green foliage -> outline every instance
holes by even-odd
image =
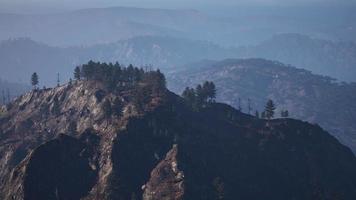
[[[161,91],[166,88],[166,80],[163,74],[159,70],[155,71],[150,71],[146,72],[141,68],[134,67],[132,64],[127,67],[122,67],[119,63],[111,64],[90,61],[82,66],[75,69],[75,75],[78,74],[87,80],[95,80],[103,82],[108,89],[126,88],[133,86],[135,86],[139,83],[145,82],[143,83],[153,86],[156,92]]]
[[[272,119],[274,116],[275,106],[274,102],[270,99],[269,99],[266,104],[265,109],[265,117],[268,119]]]
[[[281,113],[281,117],[285,118],[289,117],[289,111],[287,110],[282,110]]]
[[[151,98],[151,91],[149,87],[139,87],[134,91],[133,102],[133,103],[136,108],[138,112],[144,111],[146,105],[150,102]]]
[[[79,66],[77,66],[74,71],[74,79],[76,80],[80,80],[81,78],[81,70]]]
[[[196,96],[195,89],[193,88],[186,87],[182,94],[182,96],[185,100],[188,105],[193,106],[193,105],[196,100]]]
[[[31,77],[31,83],[34,88],[36,88],[39,82],[39,78],[36,72],[34,72]]]
[[[212,82],[207,81],[205,82],[204,83],[202,87],[203,93],[203,98],[207,100],[209,102],[214,102],[216,97],[216,88],[214,83]]]
[[[215,102],[216,92],[215,84],[212,82],[205,81],[203,85],[200,84],[196,86],[196,89],[187,87],[187,88],[183,91],[182,96],[185,100],[187,104],[191,106],[193,109],[198,110],[203,107],[206,106],[211,103]]]

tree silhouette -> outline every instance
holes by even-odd
[[[81,78],[81,70],[79,66],[77,66],[74,71],[74,76],[75,80],[80,80]]]
[[[202,87],[203,93],[203,97],[204,101],[210,102],[214,102],[216,97],[216,88],[214,83],[212,82],[207,81],[205,82],[204,83]]]
[[[265,109],[265,117],[268,119],[272,119],[274,116],[275,106],[274,102],[270,99],[269,99],[266,104]]]
[[[289,111],[287,110],[282,110],[281,113],[281,117],[285,118],[289,117]]]
[[[193,106],[195,102],[196,98],[196,94],[194,88],[192,88],[186,87],[182,94],[182,96],[185,100],[188,105]]]
[[[35,89],[36,89],[39,82],[39,78],[36,72],[34,72],[31,77],[31,83],[34,88]]]

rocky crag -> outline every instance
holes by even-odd
[[[0,199],[8,200],[75,199],[91,200],[98,199],[139,199],[150,200],[161,199],[296,199],[356,199],[356,159],[350,150],[318,126],[291,119],[262,120],[244,114],[225,104],[213,103],[195,112],[178,96],[163,88],[157,90],[142,82],[128,89],[107,89],[101,81],[82,80],[51,89],[34,90],[20,97],[2,109],[0,123]]]

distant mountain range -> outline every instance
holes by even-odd
[[[278,107],[276,114],[279,118],[281,109],[287,109],[292,117],[319,124],[335,136],[342,142],[352,148],[356,153],[356,126],[354,122],[356,118],[356,83],[347,84],[335,82],[332,78],[313,74],[309,71],[303,70],[288,66],[278,62],[261,59],[231,59],[222,61],[208,61],[192,64],[183,69],[179,72],[177,71],[168,75],[169,85],[170,89],[180,94],[186,86],[193,86],[204,81],[212,81],[216,83],[218,92],[218,100],[238,108],[240,97],[242,110],[247,113],[247,100],[251,100],[252,109],[251,114],[255,114],[255,110],[263,111],[267,99],[273,99]]]
[[[207,40],[225,46],[235,46],[256,44],[276,34],[290,32],[310,35],[320,38],[335,40],[356,41],[354,23],[355,13],[351,8],[342,8],[336,7],[320,9],[290,8],[285,7],[277,8],[229,8],[227,12],[216,14],[194,10],[178,9],[152,9],[125,7],[109,7],[88,9],[52,14],[0,14],[0,40],[6,40],[10,38],[27,37],[54,46],[81,46],[110,43],[139,36],[164,36],[177,37],[198,40]],[[325,18],[330,19],[325,24]],[[332,20],[330,15],[335,16]]]
[[[2,71],[1,78],[15,82],[28,83],[30,74],[35,71],[39,73],[40,77],[40,83],[49,86],[55,84],[57,77],[56,72],[60,73],[60,77],[63,82],[68,80],[72,75],[72,70],[74,66],[84,63],[91,59],[99,61],[113,62],[117,61],[124,64],[149,65],[163,69],[164,71],[171,72],[180,68],[188,63],[196,62],[203,59],[208,59],[219,60],[227,58],[238,58],[259,57],[268,59],[279,60],[297,67],[306,69],[318,74],[326,75],[337,78],[341,81],[356,81],[356,46],[354,43],[334,42],[322,40],[312,39],[306,36],[291,34],[284,34],[275,37],[256,46],[252,46],[236,48],[225,48],[210,42],[200,41],[179,38],[152,36],[138,37],[126,40],[122,40],[114,43],[94,45],[85,47],[54,47],[25,38],[8,40],[0,43],[0,64]]]
[[[239,49],[238,57],[243,57],[247,58],[252,57],[271,59],[276,60],[302,68],[310,70],[314,73],[331,76],[344,81],[356,81],[356,43],[352,42],[335,42],[326,40],[316,39],[304,35],[296,34],[280,34],[282,35],[277,35],[272,38],[261,43],[259,45],[242,48]]]
[[[223,30],[217,27],[222,26],[222,23],[210,18],[195,10],[152,9],[121,7],[112,7],[110,8],[100,8],[79,10],[70,12],[55,14],[43,14],[39,15],[33,14],[29,15],[9,14],[0,14],[0,27],[7,27],[0,29],[0,39],[4,39],[20,37],[30,37],[37,41],[43,42],[51,45],[70,46],[91,45],[101,43],[109,43],[138,36],[167,36],[196,37],[207,29]]]
[[[69,77],[72,77],[72,71],[75,66],[84,63],[90,60],[113,62],[117,61],[123,64],[133,64],[141,66],[146,65],[151,65],[166,70],[173,70],[186,63],[208,58],[215,59],[223,59],[227,57],[233,57],[234,52],[229,49],[226,49],[208,42],[197,41],[165,37],[154,37],[149,36],[145,37],[139,37],[114,43],[102,45],[95,45],[87,47],[70,47],[66,48],[54,47],[25,38],[8,40],[0,43],[0,64],[2,71],[1,77],[5,79],[19,82],[28,83],[30,75],[35,71],[39,73],[40,79],[40,84],[49,86],[55,84],[57,79],[57,71],[63,81],[68,81]]]

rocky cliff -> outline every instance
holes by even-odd
[[[20,97],[2,109],[0,121],[0,199],[10,200],[73,199],[143,199],[147,200],[178,199],[333,199],[356,199],[356,158],[348,148],[342,145],[320,127],[292,119],[262,120],[243,114],[224,104],[213,103],[199,111],[194,111],[179,97],[168,91],[149,93],[142,107],[137,107],[137,88],[109,90],[99,81],[80,81],[51,89],[32,91]]]

